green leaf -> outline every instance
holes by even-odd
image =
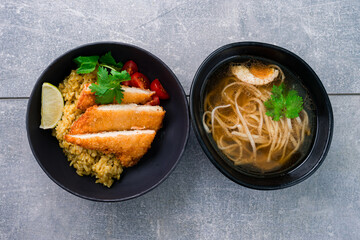
[[[122,62],[120,62],[116,63],[116,62],[111,53],[112,52],[109,52],[105,54],[106,55],[101,56],[100,61],[102,64],[103,65],[107,65],[115,67],[116,70],[120,70],[123,66]]]
[[[108,84],[111,80],[109,78],[108,70],[106,68],[99,66],[97,74],[98,78],[98,81],[97,81],[99,85],[104,85]]]
[[[96,66],[96,64],[88,63],[84,63],[86,64],[82,64],[77,70],[78,75],[79,74],[83,74],[90,73],[95,70]]]
[[[299,116],[299,114],[303,108],[303,101],[302,97],[298,96],[298,95],[297,91],[293,90],[290,90],[286,98],[286,112],[285,116],[288,118],[295,118]]]
[[[91,92],[94,92],[96,97],[96,103],[105,104],[113,103],[114,99],[119,103],[121,103],[123,96],[123,91],[120,84],[122,82],[131,80],[130,75],[125,71],[118,71],[123,67],[121,62],[116,63],[115,59],[112,56],[110,51],[100,58],[100,61],[98,56],[91,56],[85,57],[81,56],[74,59],[74,61],[79,67],[77,71],[79,73],[89,73],[95,70],[99,60],[101,63],[98,68],[97,77],[98,77],[97,82],[90,85]]]
[[[114,90],[115,94],[115,99],[117,103],[118,101],[119,105],[122,101],[123,97],[123,92],[124,90],[120,87],[116,87]]]
[[[73,60],[78,66],[78,68],[77,73],[82,74],[89,73],[95,70],[96,66],[98,63],[99,56],[79,56]]]
[[[76,63],[80,66],[81,64],[86,63],[95,63],[93,62],[97,63],[99,58],[99,56],[80,56],[74,59],[75,64]]]
[[[91,84],[90,89],[95,92],[96,98],[96,102],[102,104],[106,104],[111,103],[115,100],[119,103],[121,103],[123,96],[123,91],[121,87],[120,82],[130,80],[130,75],[125,71],[120,72],[111,70],[110,75],[106,67],[99,66],[97,75],[98,77],[97,84]]]
[[[100,95],[100,96],[106,93],[106,92],[109,88],[105,86],[92,83],[92,84],[88,87],[92,90],[90,91],[95,93],[95,95]]]
[[[125,70],[124,70],[120,72],[112,70],[111,69],[111,73],[114,77],[114,78],[120,82],[127,81],[131,80],[131,77],[129,73]]]
[[[95,103],[104,104],[108,104],[113,102],[114,100],[114,98],[115,94],[113,90],[107,90],[105,94],[101,95],[97,95],[95,101],[97,102]]]
[[[267,115],[273,118],[273,120],[278,121],[282,117],[283,113],[283,109],[285,105],[285,103],[284,98],[282,94],[283,94],[284,85],[282,84],[278,86],[274,85],[273,84],[272,93],[271,97],[264,103],[264,104],[267,110],[266,115]]]
[[[283,117],[291,118],[295,118],[299,116],[299,112],[303,109],[303,100],[298,94],[296,90],[290,90],[286,95],[285,90],[284,84],[277,86],[274,85],[272,89],[272,94],[268,100],[264,104],[266,108],[266,115],[272,117],[274,121],[279,121]]]
[[[116,61],[115,60],[112,56],[111,52],[106,53],[105,55],[101,56],[100,61],[102,63],[112,65],[116,65]]]

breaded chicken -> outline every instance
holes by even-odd
[[[134,103],[137,104],[144,104],[152,100],[152,96],[156,93],[154,92],[149,90],[131,87],[122,86],[123,91],[123,95],[124,95],[121,103],[124,104]],[[82,91],[81,92],[79,99],[77,103],[77,108],[83,111],[92,106],[96,105],[95,98],[95,93],[91,92],[91,89],[89,88],[90,84],[85,84]]]
[[[85,83],[81,92],[76,106],[77,106],[77,108],[83,111],[84,111],[89,107],[96,105],[95,98],[95,93],[92,93],[90,88],[89,90],[90,83],[86,84]]]
[[[130,104],[113,104],[109,105],[104,105],[89,107],[81,117],[73,123],[70,130],[70,134],[96,133],[106,131],[115,131],[139,129],[150,129],[156,131],[162,127],[162,123],[165,113],[165,112],[161,106],[154,106]]]
[[[80,146],[87,149],[91,149],[99,151],[105,153],[112,153],[116,155],[120,162],[123,167],[130,167],[138,163],[140,159],[148,150],[150,148],[155,136],[156,132],[153,130],[136,130],[132,131],[124,131],[108,132],[88,134],[72,135],[69,134],[65,136],[65,140],[69,142]]]

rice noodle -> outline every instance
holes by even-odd
[[[266,115],[266,109],[263,103],[271,96],[271,88],[273,84],[277,85],[285,80],[284,74],[278,66],[274,65],[269,65],[279,71],[279,75],[277,79],[269,85],[261,86],[254,86],[241,81],[234,76],[226,77],[220,81],[219,86],[208,92],[204,102],[203,126],[206,132],[211,133],[220,150],[236,165],[251,164],[264,171],[268,171],[278,168],[289,160],[293,154],[297,151],[304,141],[305,137],[310,134],[308,114],[303,109],[298,117],[294,119],[283,118],[279,121],[275,121],[270,117]]]

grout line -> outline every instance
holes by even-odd
[[[329,96],[360,96],[360,93],[328,93]],[[0,100],[27,100],[30,98],[28,97],[0,97]],[[186,94],[186,97],[188,98],[191,96],[188,94]]]
[[[17,99],[23,100],[27,100],[30,98],[28,97],[0,97],[0,100],[19,100]]]
[[[328,93],[329,96],[360,96],[360,93]]]

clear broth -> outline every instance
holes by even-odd
[[[287,89],[294,89],[303,97],[304,105],[303,103],[304,109],[308,114],[309,120],[310,135],[306,136],[304,141],[300,147],[283,165],[275,167],[272,161],[268,162],[264,161],[265,157],[264,155],[266,151],[262,151],[258,152],[257,161],[263,161],[263,166],[260,168],[250,163],[250,164],[235,165],[233,161],[228,158],[218,147],[213,138],[212,133],[208,133],[207,136],[217,151],[228,164],[238,171],[244,172],[251,175],[267,175],[278,174],[296,167],[305,159],[311,149],[313,143],[316,127],[316,110],[312,102],[310,95],[308,91],[301,82],[300,78],[295,75],[285,67],[278,63],[267,59],[250,56],[243,56],[241,57],[233,58],[223,63],[212,72],[208,77],[206,87],[203,91],[203,101],[209,92],[221,87],[223,84],[221,80],[225,78],[228,75],[230,63],[239,63],[254,62],[254,61],[263,63],[267,65],[272,64],[279,66],[282,70],[285,76],[284,82]],[[204,102],[202,102],[202,113],[204,113]],[[267,86],[271,89],[271,85]]]

